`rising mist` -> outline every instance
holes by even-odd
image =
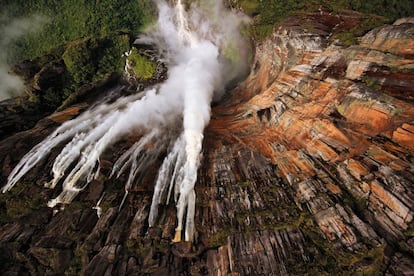
[[[24,86],[23,80],[17,76],[10,73],[10,67],[9,60],[12,54],[11,48],[15,42],[27,34],[39,31],[46,22],[47,21],[45,17],[38,15],[22,18],[9,18],[4,12],[0,17],[0,69],[0,101],[16,96],[22,93]]]
[[[168,66],[168,77],[166,81],[143,92],[119,99],[113,103],[105,103],[60,126],[55,132],[31,150],[12,171],[3,192],[10,189],[31,169],[41,160],[47,157],[52,149],[63,143],[67,143],[55,160],[52,168],[53,178],[46,186],[52,188],[59,184],[63,186],[62,193],[47,204],[51,207],[69,203],[94,179],[100,175],[100,157],[108,147],[133,133],[139,133],[137,142],[121,156],[114,165],[111,176],[118,177],[128,172],[124,201],[132,185],[139,185],[141,173],[161,155],[167,153],[161,166],[157,177],[149,219],[149,226],[156,226],[159,204],[167,204],[173,197],[177,207],[177,226],[174,241],[178,242],[182,239],[184,230],[184,239],[191,242],[194,238],[195,186],[202,153],[203,132],[210,119],[210,106],[213,99],[219,99],[228,84],[235,81],[247,72],[247,51],[239,29],[241,23],[247,19],[243,16],[226,10],[220,1],[202,1],[187,8],[179,0],[170,5],[167,1],[156,1],[159,15],[157,25],[137,40],[142,43],[151,43],[159,49],[160,57]]]

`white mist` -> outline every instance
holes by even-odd
[[[19,180],[54,148],[60,144],[67,143],[55,160],[52,170],[53,178],[46,186],[53,188],[60,182],[63,186],[61,194],[47,203],[51,207],[61,203],[70,203],[78,193],[84,189],[89,182],[98,177],[100,172],[99,158],[107,148],[131,133],[140,133],[140,139],[118,159],[113,168],[111,176],[118,177],[125,172],[129,172],[123,203],[132,185],[139,185],[137,178],[162,153],[167,151],[167,155],[161,165],[155,185],[149,220],[149,226],[156,226],[159,204],[167,204],[173,198],[177,207],[177,226],[174,241],[179,243],[184,235],[185,241],[192,241],[194,237],[195,194],[194,190],[202,150],[203,132],[210,119],[210,106],[212,99],[222,94],[227,83],[246,71],[247,67],[246,58],[239,55],[234,60],[234,53],[240,53],[240,49],[244,44],[238,30],[239,25],[245,18],[224,9],[219,1],[211,1],[207,4],[192,5],[187,11],[180,0],[173,5],[160,0],[156,2],[159,13],[157,25],[139,40],[154,44],[159,48],[168,67],[168,77],[165,82],[140,94],[122,98],[111,104],[103,104],[62,125],[51,135],[29,152],[12,171],[3,192],[12,188]],[[223,53],[229,50],[233,51],[232,58],[227,58]]]

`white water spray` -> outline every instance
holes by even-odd
[[[238,30],[239,24],[245,18],[225,10],[219,1],[211,1],[207,4],[192,5],[187,11],[180,0],[173,6],[160,0],[157,3],[159,15],[156,27],[139,40],[155,44],[160,50],[169,68],[167,80],[159,86],[145,91],[139,94],[119,99],[115,103],[101,105],[62,125],[51,135],[29,152],[12,171],[3,192],[12,188],[19,180],[54,148],[63,143],[67,144],[56,158],[52,167],[53,178],[46,186],[52,188],[62,182],[62,193],[48,202],[48,206],[52,207],[61,203],[70,203],[78,193],[84,189],[88,183],[100,175],[100,157],[106,149],[127,135],[139,133],[139,140],[118,159],[114,165],[111,176],[118,177],[129,169],[129,173],[122,205],[132,185],[136,184],[138,176],[166,150],[167,154],[160,168],[156,182],[149,218],[149,226],[156,225],[159,204],[168,204],[173,195],[177,208],[177,226],[174,241],[179,242],[182,237],[182,230],[185,225],[185,240],[190,241],[194,239],[195,187],[202,148],[203,132],[210,119],[210,105],[213,97],[222,93],[226,84],[248,68],[244,58],[226,57],[223,53],[230,48],[234,53],[239,53],[239,46],[243,45]]]

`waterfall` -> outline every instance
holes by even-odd
[[[2,188],[3,193],[8,191],[30,170],[41,160],[47,157],[51,151],[59,145],[66,144],[54,161],[52,169],[53,179],[44,185],[51,188],[62,183],[62,192],[55,198],[49,201],[48,206],[52,207],[62,203],[68,204],[94,179],[100,175],[100,156],[111,146],[132,133],[139,133],[137,140],[114,164],[111,177],[119,177],[124,173],[128,173],[128,179],[125,185],[125,199],[131,187],[138,184],[137,177],[162,154],[167,153],[157,175],[149,218],[149,226],[156,226],[159,204],[167,204],[173,197],[177,208],[177,224],[174,242],[180,242],[183,236],[186,241],[193,241],[195,229],[194,220],[196,195],[194,190],[202,150],[203,132],[210,119],[210,106],[213,98],[219,98],[229,81],[232,81],[247,70],[246,58],[242,49],[245,44],[239,32],[239,25],[245,18],[239,14],[226,10],[219,1],[213,1],[194,3],[187,9],[180,0],[172,4],[160,0],[155,3],[158,8],[158,20],[156,25],[139,39],[142,42],[151,43],[159,48],[168,67],[168,77],[164,82],[135,95],[120,98],[112,103],[104,103],[85,112],[78,117],[61,125],[52,134],[26,154],[10,174],[7,184]],[[234,53],[229,57],[224,54],[230,50]]]

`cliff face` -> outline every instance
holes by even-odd
[[[147,172],[135,190],[131,191],[122,209],[118,208],[123,196],[123,179],[107,179],[112,165],[123,148],[133,142],[126,140],[118,144],[101,160],[102,176],[91,184],[72,204],[61,210],[45,208],[47,200],[59,192],[43,188],[55,153],[34,170],[8,194],[1,195],[0,257],[2,274],[56,273],[96,275],[177,274],[230,274],[238,275],[261,274],[270,275],[338,273],[372,273],[407,274],[414,270],[414,234],[413,229],[414,193],[414,19],[405,19],[374,29],[361,38],[357,45],[345,48],[334,36],[365,22],[362,15],[354,13],[331,15],[321,10],[320,13],[289,18],[276,29],[271,37],[258,46],[250,77],[231,92],[230,96],[213,108],[212,120],[205,132],[204,157],[196,186],[196,220],[197,238],[195,243],[172,243],[176,217],[174,205],[165,206],[161,211],[157,227],[149,228],[147,221],[157,167]],[[0,142],[2,177],[3,185],[11,169],[26,152],[61,123],[77,115],[91,103],[86,101],[71,106],[40,121],[33,129],[18,133]],[[102,214],[99,218],[94,207],[103,192]],[[107,93],[120,90],[117,86]]]

